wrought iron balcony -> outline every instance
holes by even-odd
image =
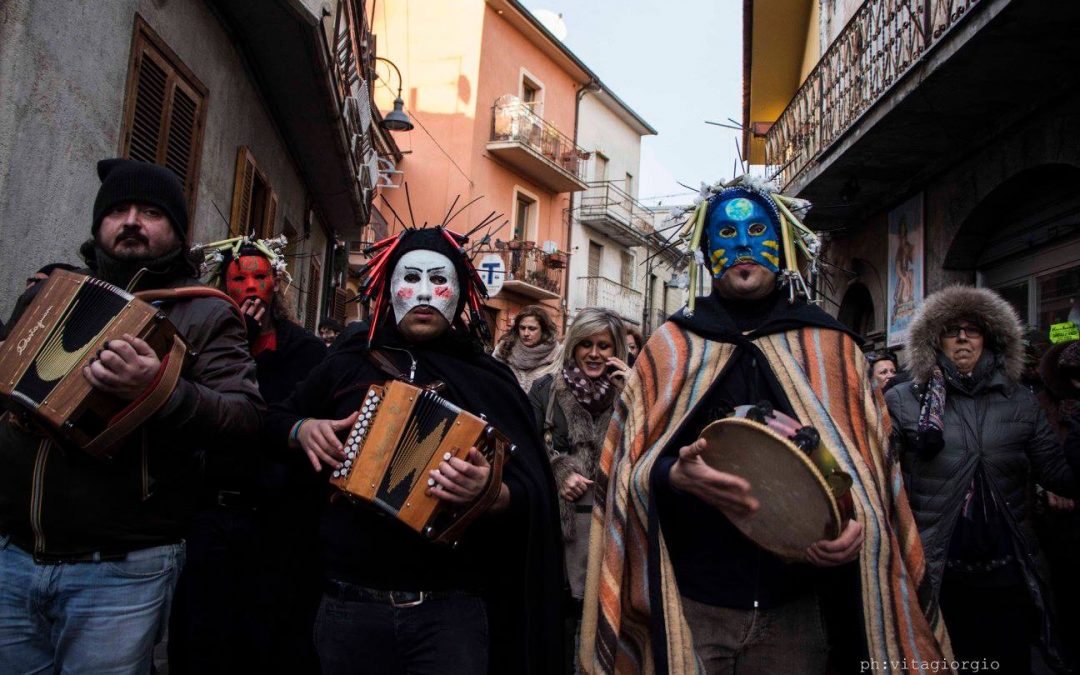
[[[507,95],[499,98],[493,107],[491,135],[487,150],[502,161],[520,171],[524,176],[555,193],[581,191],[587,187],[582,177],[584,161],[588,155],[568,137],[538,115],[525,103],[516,97]]]
[[[578,215],[578,220],[595,228],[622,245],[630,247],[646,245],[645,238],[654,231],[652,212],[638,202],[630,195],[610,181],[589,182],[586,192],[582,195]]]
[[[806,169],[857,123],[867,111],[893,88],[909,69],[935,47],[971,13],[980,0],[866,0],[821,57],[784,111],[768,131],[765,138],[766,156],[771,175],[778,175],[782,184],[788,187]]]
[[[579,282],[584,281],[586,285],[586,306],[605,308],[616,312],[625,320],[639,325],[642,319],[643,303],[643,293],[601,276],[578,277]]]
[[[567,254],[562,252],[549,254],[535,247],[535,242],[512,241],[507,243],[505,248],[497,251],[502,258],[507,270],[503,289],[539,300],[562,298],[564,270],[566,266]]]

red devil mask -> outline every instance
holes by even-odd
[[[238,258],[229,263],[226,276],[226,291],[238,304],[242,304],[245,300],[258,298],[268,307],[272,305],[275,289],[274,274],[269,261],[264,256],[246,255]]]

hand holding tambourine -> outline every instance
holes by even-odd
[[[853,521],[854,509],[850,491],[852,480],[820,440],[816,431],[766,406],[740,406],[733,416],[712,423],[703,430],[698,441],[680,452],[680,460],[672,471],[672,480],[678,488],[691,475],[705,482],[691,491],[721,510],[741,532],[760,546],[788,560],[803,561],[822,566],[841,564],[857,557],[862,541],[862,525]]]

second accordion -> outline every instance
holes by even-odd
[[[496,499],[501,486],[503,465],[514,449],[506,437],[482,418],[465,411],[432,391],[394,380],[383,386],[370,386],[364,398],[358,418],[345,440],[345,459],[342,467],[332,473],[330,482],[336,488],[391,515],[411,529],[437,542],[453,544],[464,529]],[[434,483],[428,474],[443,462],[455,457],[464,460],[474,445],[491,466],[488,482],[480,496],[470,504],[458,505],[444,501],[426,492]]]

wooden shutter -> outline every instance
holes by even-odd
[[[271,189],[269,196],[266,212],[266,216],[262,224],[260,237],[265,239],[270,238],[274,235],[275,229],[275,223],[277,208],[277,195]]]
[[[246,146],[241,146],[238,150],[230,223],[230,238],[247,234],[247,224],[249,223],[252,206],[252,192],[257,169],[250,152]]]
[[[120,155],[165,166],[174,171],[182,180],[187,198],[189,214],[194,214],[197,193],[198,175],[208,90],[140,17],[136,17],[125,99]],[[189,226],[189,235],[194,231]]]
[[[312,257],[309,267],[309,277],[307,281],[307,296],[305,306],[305,326],[308,330],[313,332],[317,329],[318,315],[318,299],[321,282],[320,266],[316,259]]]
[[[333,306],[331,316],[340,323],[344,325],[346,322],[346,306],[347,294],[345,290],[339,287],[334,289]]]
[[[621,254],[621,277],[620,282],[622,286],[629,288],[633,288],[633,274],[634,258],[631,253],[624,251]]]
[[[588,260],[587,275],[590,277],[597,277],[600,275],[601,261],[603,247],[595,242],[590,241],[588,251]]]
[[[277,210],[277,196],[270,186],[267,178],[259,168],[250,149],[242,145],[238,150],[234,181],[234,188],[229,225],[229,232],[231,237],[253,234],[257,238],[268,238],[274,235]]]

